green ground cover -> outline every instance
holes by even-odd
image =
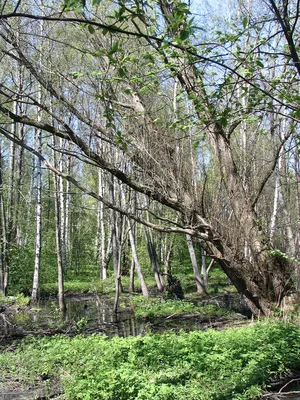
[[[152,334],[141,337],[118,338],[108,339],[100,335],[68,337],[60,336],[28,339],[18,346],[14,352],[8,351],[0,354],[0,368],[3,372],[3,376],[15,374],[27,381],[42,377],[61,378],[67,400],[224,400],[243,400],[258,397],[266,387],[270,376],[300,367],[300,327],[278,321],[268,321],[241,328],[232,328],[222,331],[209,330],[205,332],[176,333]]]
[[[227,309],[219,307],[213,304],[208,305],[196,306],[193,302],[185,300],[165,300],[161,298],[151,298],[147,299],[141,296],[133,296],[130,299],[131,308],[132,307],[137,318],[146,318],[151,319],[155,318],[173,316],[185,314],[197,314],[205,318],[229,317],[233,312]]]

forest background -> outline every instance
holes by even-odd
[[[103,280],[113,274],[117,301],[124,276],[131,276],[129,290],[133,290],[134,270],[138,277],[140,289],[146,298],[149,291],[144,277],[153,275],[157,289],[162,291],[170,274],[192,274],[198,293],[204,293],[207,285],[207,268],[212,259],[245,298],[254,313],[270,314],[295,290],[299,289],[299,232],[300,215],[298,131],[299,107],[299,5],[297,1],[239,1],[235,8],[229,1],[227,13],[216,12],[215,3],[194,4],[192,9],[185,2],[94,2],[75,1],[59,2],[4,1],[1,10],[1,128],[0,184],[1,236],[1,260],[0,287],[4,294],[8,289],[30,293],[33,301],[37,301],[41,287],[57,281],[60,306],[64,309],[64,274],[72,279],[80,274]]]

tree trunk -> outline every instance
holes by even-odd
[[[228,243],[226,239],[226,232],[218,232],[210,227],[210,240],[203,246],[208,248],[208,253],[214,256],[221,267],[231,280],[240,293],[244,295],[252,310],[256,313],[271,314],[275,305],[279,305],[283,298],[289,291],[291,285],[290,272],[285,261],[272,253],[269,239],[265,236],[261,228],[254,208],[257,200],[250,197],[246,191],[234,160],[232,145],[225,129],[215,117],[218,113],[206,92],[203,76],[196,71],[195,63],[179,49],[177,53],[178,66],[176,70],[176,75],[186,93],[192,98],[199,120],[203,119],[209,121],[205,129],[206,137],[224,184],[239,236],[234,244]],[[161,1],[160,5],[166,23],[169,27],[170,31],[176,33],[171,23],[176,8],[165,1]],[[191,216],[191,224],[203,224],[203,218],[200,211]],[[249,249],[249,257],[245,257],[244,246],[245,241]],[[205,228],[200,228],[200,232],[204,230]]]
[[[36,206],[36,238],[35,247],[34,270],[33,281],[31,299],[31,304],[36,304],[38,300],[39,294],[39,286],[40,264],[41,252],[42,230],[42,169],[41,160],[38,158],[36,168],[36,185],[37,189]],[[41,151],[42,145],[42,131],[36,131],[36,138],[38,145],[38,151]]]
[[[202,246],[201,249],[201,255],[202,263],[201,272],[203,284],[204,288],[207,288],[208,284],[208,276],[209,268],[207,268],[206,263],[206,255],[205,251]]]
[[[129,236],[131,246],[132,256],[132,257],[134,261],[134,265],[140,282],[142,293],[144,297],[149,297],[149,295],[147,285],[144,278],[139,260],[136,247],[135,238],[133,232],[134,227],[130,220],[128,218]]]
[[[0,138],[0,214],[1,218],[0,225],[0,260],[1,264],[0,273],[0,291],[3,295],[7,295],[7,283],[8,279],[7,262],[7,247],[6,224],[6,218],[4,202],[3,193],[3,165],[2,146],[2,138]]]
[[[58,276],[58,298],[59,308],[62,313],[64,313],[66,309],[64,294],[64,269],[62,253],[62,244],[61,240],[62,236],[61,227],[62,227],[61,220],[61,209],[60,211],[61,204],[60,193],[59,177],[54,174],[54,192],[55,214],[55,229],[56,245]],[[56,155],[57,154],[53,153],[54,163],[55,167],[58,164],[56,160]],[[54,139],[53,147],[55,148],[56,143]]]
[[[192,239],[190,235],[186,235],[187,244],[193,269],[194,273],[197,291],[197,293],[201,294],[205,293],[205,287],[200,273],[196,256]]]
[[[58,194],[59,198],[60,220],[60,228],[61,240],[60,238],[61,244],[61,252],[63,271],[64,269],[65,272],[67,263],[66,252],[66,243],[65,239],[66,235],[65,212],[65,197],[64,184],[64,180],[61,176],[59,177],[58,178]],[[63,171],[64,167],[63,158],[61,154],[58,165],[60,171]],[[60,139],[60,147],[62,151],[64,146],[63,139]]]
[[[114,272],[115,290],[115,294],[113,310],[114,313],[117,313],[118,309],[119,300],[120,292],[120,285],[121,275],[119,259],[119,250],[120,252],[119,245],[117,236],[116,219],[116,212],[113,210],[111,210],[110,215],[110,221],[112,241],[112,255]],[[114,179],[112,175],[109,185],[111,202],[114,204],[115,202],[115,194]]]
[[[129,293],[131,293],[131,295],[134,291],[134,279],[135,265],[133,257],[132,256],[130,270],[129,287]]]
[[[143,226],[145,238],[147,245],[148,252],[153,271],[156,284],[157,287],[159,291],[163,291],[164,289],[164,283],[163,278],[161,274],[160,268],[154,242],[153,235],[151,229],[148,229],[144,226]]]
[[[65,206],[65,240],[66,262],[66,266],[69,267],[70,265],[71,243],[71,196],[70,189],[71,191],[71,186],[69,181],[67,181],[66,184]],[[67,174],[70,175],[71,173],[71,159],[69,155],[67,162]]]

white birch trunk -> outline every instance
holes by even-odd
[[[0,271],[0,293],[6,296],[7,288],[8,273],[7,266],[7,248],[6,225],[6,219],[4,203],[3,192],[3,167],[2,144],[2,140],[0,137],[0,217],[1,215],[0,228],[0,259],[1,264]]]
[[[64,185],[64,180],[63,178],[59,176],[58,179],[58,185],[59,201],[60,219],[59,224],[60,222],[60,230],[61,250],[62,264],[64,271],[66,268],[66,263],[67,265],[66,257],[66,253],[65,236],[66,232],[65,221],[65,206]],[[63,172],[63,167],[64,168],[62,155],[61,154],[59,161],[59,170]],[[63,139],[60,139],[60,146],[62,150],[63,148]]]
[[[36,235],[35,248],[34,267],[33,282],[32,287],[31,302],[35,304],[38,300],[39,294],[39,287],[40,265],[42,242],[42,162],[40,158],[37,158],[36,163],[36,188],[37,192],[36,197]],[[37,145],[38,152],[41,153],[42,149],[42,130],[36,129],[35,134],[35,138]],[[41,87],[39,84],[38,88],[38,100],[41,105],[42,100],[42,96]],[[38,122],[42,122],[42,110],[38,108],[38,113],[37,118]],[[42,35],[43,28],[43,24],[41,21],[40,28],[40,32]],[[40,58],[39,63],[39,67],[41,70],[41,55]]]
[[[62,247],[61,240],[62,234],[61,230],[62,226],[61,221],[61,213],[60,206],[61,208],[60,187],[59,178],[53,173],[54,193],[55,215],[55,229],[56,247],[57,263],[58,285],[58,298],[59,308],[63,315],[66,309],[64,294],[64,269],[62,253]],[[53,151],[53,159],[54,165],[57,169],[59,163],[57,162],[55,150]],[[53,137],[53,148],[55,149],[56,145],[55,137]]]
[[[205,293],[205,286],[200,274],[200,270],[199,269],[193,244],[192,239],[190,235],[186,235],[187,244],[193,269],[196,283],[197,291],[197,293],[201,294]]]
[[[208,270],[206,266],[206,253],[204,249],[202,247],[201,250],[202,265],[201,270],[202,279],[204,287],[205,288],[207,288],[208,284]]]
[[[70,215],[71,211],[71,194],[70,192],[71,188],[71,184],[67,179],[66,184],[65,206],[65,244],[66,262],[66,266],[69,266],[70,263],[71,245],[70,229],[71,225]],[[67,175],[71,175],[71,158],[72,157],[68,156],[67,163]]]
[[[37,190],[36,205],[36,237],[35,246],[34,269],[33,280],[31,300],[32,303],[37,303],[39,295],[39,286],[40,264],[41,253],[42,233],[42,164],[40,159],[38,157],[36,167],[36,186]],[[36,140],[38,144],[38,151],[41,152],[42,144],[42,131],[38,130],[36,133]],[[40,112],[39,114],[39,119],[41,119]]]
[[[59,308],[61,312],[65,313],[66,307],[64,297],[64,272],[62,256],[61,241],[61,226],[60,222],[61,218],[60,213],[60,204],[59,197],[58,193],[59,183],[56,176],[54,174],[54,180],[55,202],[55,218],[56,232],[55,230],[56,236],[56,248],[57,256],[58,278],[58,296]]]

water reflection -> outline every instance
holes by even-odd
[[[113,307],[113,303],[109,298],[102,296],[74,296],[65,298],[67,307],[64,313],[60,311],[56,300],[43,300],[39,302],[38,307],[29,309],[10,310],[9,312],[0,314],[0,336],[17,336],[32,333],[50,333],[60,332],[69,334],[98,332],[108,336],[118,335],[124,337],[141,334],[149,332],[150,324],[146,322],[136,321],[133,314],[130,310],[126,309],[121,310],[116,314],[112,312]]]
[[[137,320],[129,307],[125,305],[116,315],[113,311],[113,301],[104,295],[100,296],[94,295],[83,295],[79,296],[70,296],[66,297],[66,311],[62,314],[56,300],[48,300],[40,301],[37,308],[24,309],[20,309],[15,312],[11,311],[0,314],[0,338],[11,336],[21,336],[29,334],[48,334],[61,333],[73,335],[80,333],[86,334],[95,333],[99,333],[111,337],[115,335],[123,337],[141,335],[151,332],[162,332],[167,330],[171,330],[177,332],[181,330],[188,332],[194,330],[202,330],[211,327],[217,328],[222,327],[222,318],[209,320],[211,319],[198,316],[190,317],[186,319],[184,316],[179,318],[161,318],[151,322],[143,320]],[[228,321],[224,318],[225,323]]]

